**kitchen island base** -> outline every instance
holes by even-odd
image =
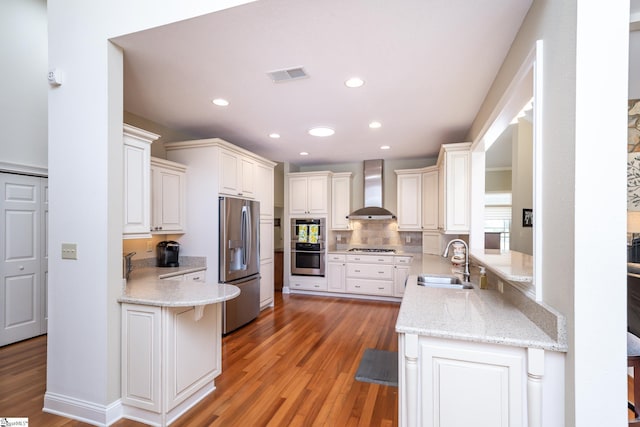
[[[162,426],[168,425],[215,389],[214,378],[221,374],[221,351],[222,321],[220,304],[210,304],[206,306],[176,307],[166,307],[124,303],[122,307],[122,395],[123,417],[153,425]]]

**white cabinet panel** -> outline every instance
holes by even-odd
[[[127,405],[133,406],[159,413],[161,409],[161,365],[160,361],[161,353],[161,307],[122,304],[122,402]]]
[[[260,267],[260,308],[263,309],[269,306],[272,306],[274,301],[274,265],[273,260],[265,262],[261,262]]]
[[[255,161],[250,158],[229,150],[220,149],[220,170],[219,193],[223,194],[248,198],[253,198],[255,194]]]
[[[123,230],[124,238],[145,238],[149,237],[151,218],[150,195],[150,144],[160,136],[125,124],[123,138],[124,204],[123,209],[124,216]]]
[[[159,234],[180,233],[185,231],[186,225],[186,167],[180,164],[162,159],[151,158],[151,191],[152,197],[151,202],[152,210],[151,231],[155,234]]]
[[[422,205],[422,173],[406,173],[403,171],[396,171],[397,175],[397,216],[398,230],[417,230],[421,229]]]
[[[274,211],[274,170],[273,166],[260,163],[255,164],[256,184],[256,190],[255,197],[260,203],[260,215],[261,219],[273,219]]]
[[[338,173],[333,175],[332,182],[331,224],[331,229],[336,230],[346,230],[350,229],[347,217],[351,212],[351,173]]]
[[[346,272],[344,258],[342,261],[336,262],[327,262],[327,283],[329,292],[345,292],[346,288],[345,284],[346,278]]]
[[[439,229],[446,234],[464,234],[469,233],[470,223],[470,163],[471,159],[470,150],[470,143],[461,143],[457,144],[445,144],[441,146],[440,154],[438,159],[439,175]]]
[[[329,178],[330,172],[323,172],[321,173],[300,173],[290,174],[287,176],[289,187],[289,211],[291,215],[328,214]]]
[[[212,381],[221,370],[220,359],[220,335],[216,336],[217,331],[215,327],[220,304],[206,305],[201,319],[196,320],[194,307],[165,308],[166,342],[166,349],[164,353],[166,363],[165,412],[172,409],[206,384]]]
[[[438,202],[438,171],[436,167],[432,167],[430,171],[426,171],[422,173],[422,230],[436,231],[438,227],[438,217],[439,213]]]

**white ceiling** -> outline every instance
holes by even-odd
[[[124,48],[124,83],[126,111],[197,138],[219,137],[276,161],[287,161],[298,164],[315,164],[357,161],[372,158],[394,159],[436,156],[441,143],[464,141],[480,106],[531,4],[531,0],[322,0],[261,0],[256,2],[189,20],[116,38],[114,42]],[[273,83],[266,75],[267,71],[303,66],[310,78],[284,83]],[[306,131],[317,124],[335,128],[336,134],[325,139],[309,136]],[[342,82],[356,74],[367,82],[360,89],[348,89]],[[210,101],[217,96],[229,99],[230,105],[224,108],[214,106]],[[375,130],[367,128],[371,120],[381,121],[382,128]],[[273,131],[282,135],[277,141],[267,137]],[[380,145],[391,145],[391,150],[381,151]],[[299,156],[300,151],[310,152],[309,156]]]

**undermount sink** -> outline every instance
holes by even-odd
[[[442,288],[457,289],[473,289],[473,285],[469,282],[463,282],[457,277],[453,275],[440,275],[426,274],[422,274],[417,276],[417,284],[421,286]]]

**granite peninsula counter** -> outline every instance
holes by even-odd
[[[479,289],[477,282],[477,266],[471,269],[474,289],[466,290],[423,287],[417,284],[417,274],[451,274],[451,263],[439,256],[422,254],[414,257],[396,323],[399,342],[399,426],[428,425],[436,419],[459,419],[460,407],[465,407],[469,416],[464,419],[476,425],[498,425],[502,423],[510,425],[532,425],[530,416],[543,421],[542,425],[556,425],[564,419],[562,406],[558,404],[563,393],[564,361],[567,348],[565,321],[563,316],[543,304],[531,300],[516,289],[505,286],[504,294],[494,289]]]
[[[214,379],[222,372],[221,354],[222,340],[222,302],[235,298],[241,293],[237,286],[219,284],[212,279],[202,281],[186,280],[184,276],[206,270],[205,265],[168,268],[145,267],[134,270],[124,285],[122,294],[118,300],[121,304],[122,386],[121,398],[123,417],[153,425],[166,426],[172,422],[215,389]],[[198,278],[203,279],[205,274],[197,274]]]

